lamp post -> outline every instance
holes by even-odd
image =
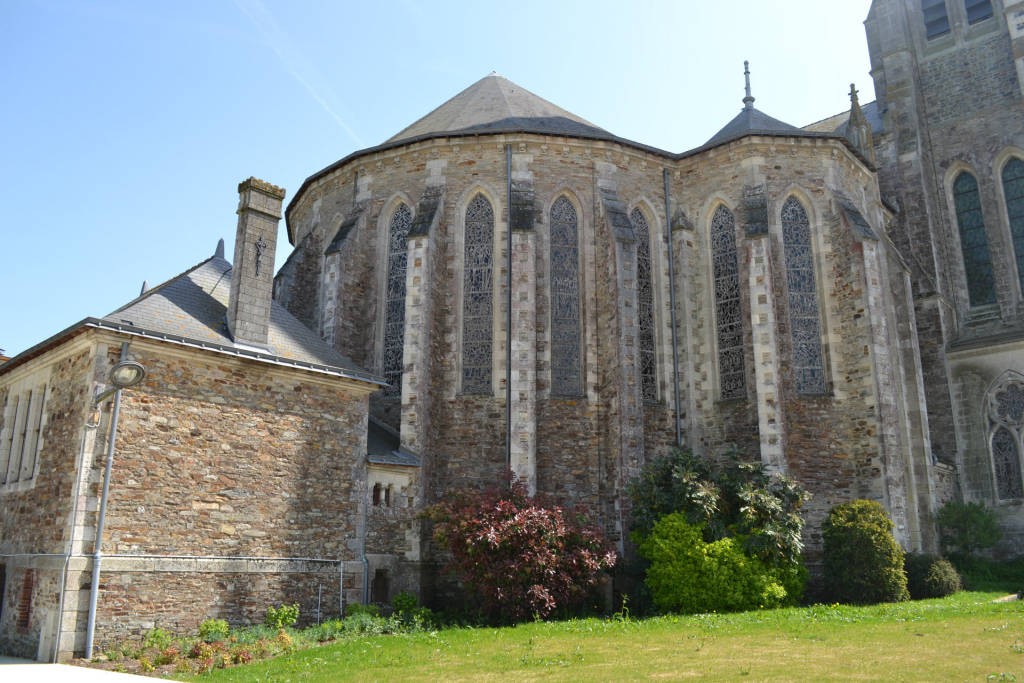
[[[113,395],[113,406],[107,444],[107,456],[95,535],[91,585],[85,648],[85,659],[91,659],[93,654],[95,623],[102,555],[101,551],[102,539],[115,447],[120,408],[121,390],[137,385],[146,377],[146,370],[139,362],[127,360],[128,342],[122,342],[119,362],[112,367],[108,374],[108,380],[112,386],[97,394],[93,401],[93,409]]]

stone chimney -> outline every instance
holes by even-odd
[[[278,225],[282,215],[282,205],[286,190],[250,176],[238,186],[239,195],[238,220],[227,317],[228,329],[236,345],[267,349],[273,282],[275,253]]]

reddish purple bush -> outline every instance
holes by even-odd
[[[512,622],[547,617],[556,612],[569,613],[584,607],[602,573],[615,565],[616,556],[597,529],[587,526],[582,516],[530,497],[522,483],[517,481],[508,488],[494,488],[481,492],[462,492],[430,508],[426,514],[434,523],[434,539],[451,554],[449,566],[466,589],[473,592],[486,616],[497,622]]]

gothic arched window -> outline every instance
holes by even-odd
[[[953,197],[959,232],[970,306],[973,307],[996,303],[996,295],[993,269],[987,242],[977,181],[971,173],[964,171],[957,176],[953,185]]]
[[[639,208],[635,208],[629,216],[635,231],[637,248],[636,275],[638,314],[639,357],[642,401],[653,402],[657,400],[655,343],[655,328],[653,293],[652,266],[649,225],[644,215]]]
[[[383,350],[382,374],[390,386],[384,391],[388,395],[400,395],[403,369],[404,332],[407,258],[407,240],[412,222],[412,215],[410,210],[404,203],[399,205],[393,214],[389,225],[387,287],[385,302],[385,320]]]
[[[726,208],[719,205],[712,217],[710,234],[713,265],[716,327],[717,331],[720,392],[722,399],[746,398],[746,375],[744,359],[743,333],[738,262],[734,215]]]
[[[551,393],[558,395],[578,395],[582,392],[580,344],[580,304],[578,222],[576,209],[564,195],[556,200],[550,211],[550,280],[551,314]]]
[[[1007,500],[1024,498],[1024,477],[1022,477],[1022,454],[1024,454],[1024,376],[1014,373],[1007,373],[988,395],[988,413],[990,428],[990,447],[995,480],[996,496],[998,500]]]
[[[1024,160],[1014,157],[1002,169],[1002,180],[1011,236],[1021,293],[1024,297]]]
[[[481,194],[477,194],[470,202],[465,212],[464,229],[462,354],[462,392],[469,394],[490,394],[492,379],[493,311],[493,251],[494,213],[491,203]]]
[[[796,391],[802,394],[820,394],[826,391],[818,305],[809,220],[803,205],[794,197],[789,197],[782,206],[781,217],[788,295],[790,328],[792,344],[792,366]]]

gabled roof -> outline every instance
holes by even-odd
[[[615,138],[610,133],[538,96],[497,74],[492,72],[387,140],[384,145],[408,139],[451,134],[510,132],[532,132],[606,138]]]
[[[845,135],[848,126],[851,110],[847,110],[830,117],[805,126],[803,130],[811,132],[829,133],[839,135]],[[873,134],[877,135],[883,133],[883,122],[877,101],[873,101],[866,104],[861,107],[862,112],[869,123]]]

